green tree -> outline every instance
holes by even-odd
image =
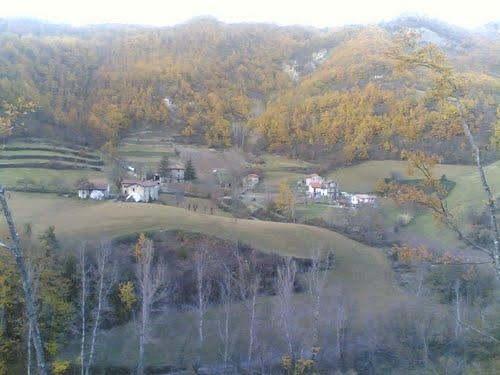
[[[187,181],[191,181],[196,179],[197,178],[195,169],[190,158],[186,163],[185,166],[184,179]]]
[[[168,156],[164,155],[161,159],[159,165],[158,172],[161,177],[168,177],[169,175],[169,161]]]

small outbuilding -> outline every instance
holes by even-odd
[[[108,182],[102,181],[86,181],[81,183],[78,187],[78,194],[79,198],[84,199],[88,199],[101,200],[109,198],[110,192],[110,186]]]

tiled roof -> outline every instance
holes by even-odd
[[[109,185],[106,181],[87,181],[80,184],[79,187],[80,190],[107,190]]]
[[[159,182],[158,181],[146,180],[128,179],[124,179],[126,180],[122,180],[121,183],[123,185],[139,185],[145,187],[150,187],[154,186],[159,185]]]
[[[323,183],[321,182],[313,182],[309,185],[313,188],[323,188]]]
[[[179,164],[175,164],[168,167],[170,168],[167,169],[174,170],[184,170],[185,168],[185,167]]]
[[[360,199],[375,199],[376,197],[377,196],[365,194],[356,194],[356,197]]]

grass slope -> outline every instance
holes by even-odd
[[[50,225],[56,225],[56,232],[61,240],[69,246],[76,246],[82,239],[112,237],[141,231],[164,230],[183,230],[208,234],[231,240],[239,240],[261,250],[275,252],[284,255],[308,257],[314,248],[330,248],[335,251],[339,267],[336,276],[360,294],[376,303],[377,297],[393,295],[394,291],[391,286],[392,274],[389,264],[384,254],[378,249],[366,246],[334,232],[319,228],[305,225],[262,221],[247,220],[201,214],[175,207],[153,204],[144,204],[84,201],[68,198],[62,198],[48,194],[11,193],[10,204],[19,227],[28,222],[33,224],[35,232],[41,232]],[[1,227],[5,230],[3,222]]]
[[[486,201],[478,173],[472,166],[470,172],[455,177],[456,186],[447,198],[448,206],[455,217],[465,225],[467,211],[472,207],[478,210],[485,206]],[[437,222],[435,218],[430,214],[426,214],[418,217],[412,225],[405,229],[406,231],[438,240],[439,242],[448,247],[454,247],[463,246],[454,233],[449,230],[442,224]],[[500,161],[488,165],[485,169],[486,175],[494,195],[500,196]]]
[[[406,178],[410,178],[406,170],[407,166],[407,161],[385,160],[371,160],[356,165],[338,169],[330,173],[327,177],[336,181],[340,184],[342,191],[363,193],[374,192],[376,184],[379,179],[390,177],[391,172],[396,172]],[[445,174],[447,178],[454,181],[457,177],[473,172],[473,167],[464,165],[452,165],[440,164],[435,167],[435,174],[438,176]],[[418,175],[411,177],[418,178]]]

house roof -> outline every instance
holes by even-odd
[[[311,174],[305,177],[307,178],[318,177],[320,176],[316,173],[312,173],[314,174]]]
[[[313,182],[309,185],[313,188],[323,188],[324,186],[325,185],[321,182]]]
[[[259,175],[255,174],[251,173],[253,174],[249,174],[245,177],[249,178],[247,177],[254,178],[259,178]]]
[[[109,185],[107,181],[100,180],[96,180],[94,181],[85,181],[79,184],[78,189],[81,190],[107,190]]]
[[[167,168],[170,170],[184,170],[185,168],[185,167],[179,164],[175,164],[170,166]]]
[[[151,187],[159,185],[159,181],[145,180],[129,179],[125,179],[120,182],[122,183],[120,184],[129,186],[132,185],[139,185],[145,187]]]
[[[377,196],[366,194],[356,194],[355,196],[359,199],[375,199],[376,197]]]

